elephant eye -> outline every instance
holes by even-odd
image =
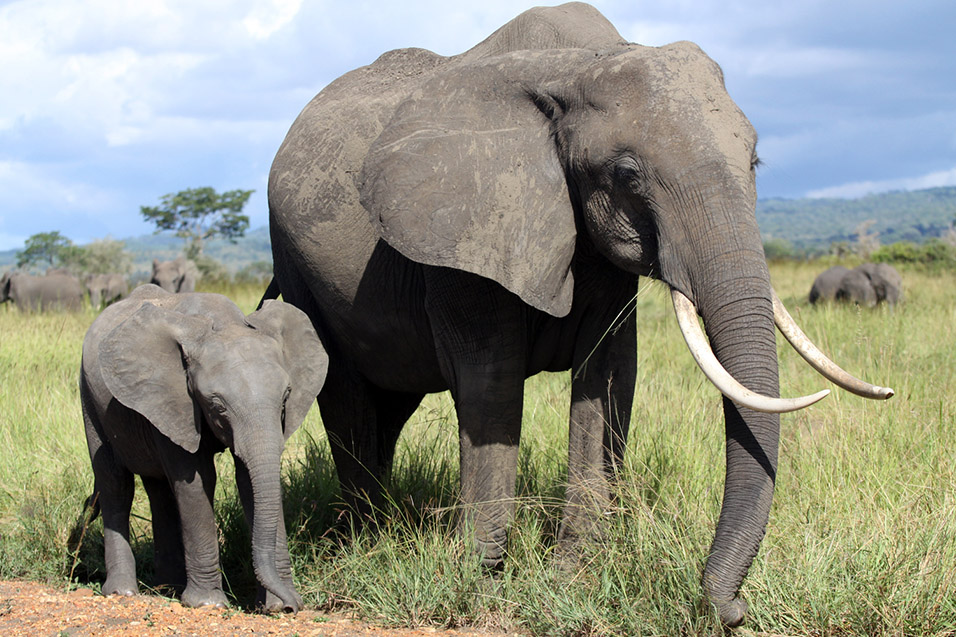
[[[226,407],[224,402],[221,397],[214,395],[210,397],[210,406],[211,410],[220,415],[226,413]]]
[[[640,168],[636,160],[632,157],[626,156],[615,161],[614,166],[614,181],[624,187],[633,192],[637,192],[641,183],[641,173]]]

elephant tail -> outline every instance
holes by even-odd
[[[261,309],[266,300],[276,300],[281,293],[275,277],[273,277],[267,287],[255,310]]]
[[[98,500],[98,493],[95,492],[85,499],[82,512],[71,530],[67,542],[67,555],[70,562],[69,566],[70,576],[72,582],[74,572],[80,560],[80,553],[86,533],[90,525],[101,514],[101,510]]]

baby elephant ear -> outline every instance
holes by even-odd
[[[362,204],[385,241],[412,261],[467,271],[494,280],[536,308],[559,317],[569,313],[574,285],[570,268],[576,237],[574,216],[564,174],[551,137],[551,123],[512,68],[530,65],[530,61],[495,59],[491,62],[460,65],[431,79],[402,103],[367,155],[358,184]]]
[[[196,452],[200,444],[200,423],[194,414],[194,404],[189,392],[185,373],[190,345],[198,341],[211,326],[209,320],[200,316],[187,316],[146,304],[112,330],[100,344],[99,355],[102,375],[109,390],[120,403],[142,415],[164,435],[190,453]]]
[[[301,425],[324,384],[328,370],[329,359],[308,316],[293,305],[275,300],[266,300],[260,309],[246,317],[249,324],[277,340],[282,348],[286,370],[289,374],[292,386],[286,404],[285,427],[284,431],[286,439]]]

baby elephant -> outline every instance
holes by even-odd
[[[213,456],[228,447],[234,458],[238,490],[252,534],[253,565],[259,586],[258,604],[268,610],[298,611],[303,604],[293,585],[281,501],[280,460],[285,440],[299,427],[324,382],[329,360],[307,316],[291,305],[273,301],[247,316],[225,296],[203,293],[171,294],[154,285],[143,285],[127,298],[106,308],[93,323],[84,339],[80,379],[80,390],[86,433],[95,478],[94,493],[88,501],[103,512],[106,577],[103,594],[133,595],[138,591],[134,560],[128,540],[135,474],[140,475],[151,505],[157,582],[178,588],[184,606],[227,605],[221,582],[213,499],[216,477]]]

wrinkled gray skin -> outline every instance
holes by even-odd
[[[872,285],[878,303],[886,303],[894,305],[902,300],[902,278],[896,269],[885,263],[865,263],[855,268],[866,274]]]
[[[77,279],[67,273],[58,271],[39,276],[18,272],[6,272],[0,279],[0,303],[11,301],[22,311],[76,310],[82,308],[84,292],[83,288]]]
[[[637,292],[638,274],[656,277],[694,301],[718,359],[745,386],[768,396],[779,396],[770,280],[755,217],[756,132],[725,91],[721,69],[692,43],[653,48],[626,43],[597,10],[579,3],[528,11],[464,54],[448,58],[420,49],[395,50],[329,84],[299,115],[275,158],[268,185],[275,279],[284,299],[308,312],[330,354],[330,370],[319,403],[343,489],[348,494],[368,494],[376,504],[402,426],[426,393],[451,389],[460,425],[461,493],[468,527],[488,567],[500,566],[513,510],[524,379],[543,370],[572,370],[568,496],[559,537],[562,548],[596,532],[595,523],[611,499],[610,484],[628,432],[636,372],[636,322],[627,306]],[[703,577],[704,591],[728,626],[742,623],[747,606],[737,593],[764,536],[777,470],[779,416],[744,409],[723,398],[727,440],[725,490],[720,518]]]
[[[813,304],[835,300],[838,289],[843,278],[850,270],[844,266],[840,265],[836,265],[829,268],[817,276],[812,285],[809,295],[809,302]]]
[[[125,276],[113,272],[113,274],[102,274],[90,275],[85,281],[85,285],[92,308],[99,309],[109,305],[125,297],[129,292],[129,285]]]
[[[128,540],[134,474],[140,475],[151,504],[158,583],[182,589],[182,601],[186,606],[225,605],[219,562],[217,529],[213,509],[215,482],[214,455],[228,447],[235,460],[237,486],[252,533],[253,566],[260,585],[259,604],[270,610],[297,611],[303,604],[293,585],[282,512],[279,462],[285,441],[301,423],[324,380],[328,360],[307,317],[294,307],[275,301],[247,317],[225,296],[214,294],[171,294],[153,285],[138,286],[129,297],[106,308],[91,325],[84,342],[80,386],[86,432],[95,479],[93,502],[103,511],[106,576],[103,594],[135,595],[137,588],[134,560]]]
[[[193,292],[198,278],[198,269],[193,261],[181,256],[171,261],[161,261],[154,259],[150,283],[158,286],[169,292],[178,293]]]

